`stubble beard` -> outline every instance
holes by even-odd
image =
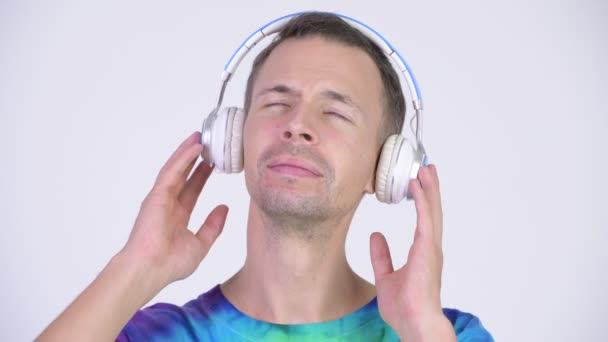
[[[336,202],[335,197],[331,195],[334,182],[334,173],[324,160],[311,151],[295,146],[278,146],[263,154],[257,167],[258,177],[263,178],[266,172],[270,172],[266,166],[268,160],[280,153],[306,158],[315,161],[323,172],[323,177],[318,180],[321,184],[319,192],[301,192],[290,187],[301,181],[296,177],[285,177],[286,187],[265,187],[259,182],[254,182],[251,197],[263,214],[263,219],[266,226],[271,228],[275,233],[299,238],[307,240],[327,239],[333,232],[331,226],[335,224],[343,214]]]
[[[310,239],[322,233],[320,228],[327,222],[331,220],[333,211],[326,197],[322,195],[318,196],[308,196],[279,189],[260,189],[259,196],[257,203],[263,213],[267,223],[281,233],[293,234]]]

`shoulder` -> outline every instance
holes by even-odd
[[[137,311],[124,328],[116,341],[153,341],[176,340],[199,340],[201,332],[201,327],[209,326],[210,314],[206,306],[207,296],[211,291],[189,302],[182,306],[166,303],[158,303]]]
[[[452,323],[459,342],[495,342],[492,336],[486,328],[482,325],[481,321],[478,317],[471,313],[451,308],[444,308],[443,312],[446,317]]]

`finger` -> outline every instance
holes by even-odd
[[[220,205],[213,209],[204,222],[196,234],[196,236],[200,242],[205,255],[222,231],[225,223],[228,211],[228,207],[224,205]]]
[[[413,268],[422,269],[426,269],[430,271],[433,269],[433,265],[441,267],[443,260],[443,254],[441,245],[435,244],[433,239],[431,239],[427,236],[421,235],[418,227],[417,227],[413,242],[408,252],[407,265]]]
[[[198,158],[192,160],[191,161],[186,167],[184,171],[184,175],[187,177],[190,173],[195,165]]]
[[[433,214],[434,214],[435,221],[440,237],[443,231],[443,214],[441,196],[440,186],[438,174],[437,169],[435,165],[431,165],[431,169],[433,173],[435,185],[435,190],[433,194],[433,206],[435,209]]]
[[[187,181],[187,177],[190,173],[196,162],[198,158],[195,158],[187,165],[183,172],[183,176],[179,177],[178,176],[179,180],[176,184],[176,188],[183,188]]]
[[[432,209],[434,204],[429,201],[427,194],[422,188],[419,182],[413,179],[410,184],[415,203],[417,218],[417,222],[415,234],[415,240],[420,240],[419,244],[429,245],[434,244],[441,247],[442,233],[442,217],[441,209]]]
[[[429,166],[432,172],[434,177],[433,176],[436,185],[435,185],[437,190],[439,190],[439,179],[436,165],[433,164],[429,165]]]
[[[202,145],[198,144],[190,146],[183,151],[179,158],[174,160],[172,164],[168,164],[160,171],[155,185],[156,187],[166,189],[175,194],[179,194],[185,184],[189,172],[188,167],[194,163],[202,151]]]
[[[370,237],[370,252],[373,270],[376,281],[385,275],[392,273],[394,269],[390,252],[387,242],[384,236],[378,232],[374,232]]]
[[[430,206],[425,192],[424,192],[420,183],[417,179],[412,179],[414,180],[410,180],[409,187],[415,203],[417,218],[416,234],[422,237],[431,236],[434,234],[433,228],[433,220]]]
[[[430,194],[436,191],[437,187],[436,180],[435,182],[435,177],[432,164],[428,166],[422,167],[418,170],[418,178],[423,189],[426,193]]]
[[[409,184],[409,188],[413,197],[416,209],[417,216],[419,220],[421,219],[425,220],[430,219],[430,207],[428,202],[427,195],[423,189],[421,183],[418,179],[412,179]]]
[[[425,171],[418,174],[421,179],[421,183],[424,190],[427,195],[428,199],[432,201],[434,210],[436,204],[440,204],[440,195],[439,182],[436,165],[432,164],[420,169]]]
[[[442,229],[443,216],[441,203],[441,199],[437,169],[435,165],[432,164],[425,167],[425,172],[420,176],[424,179],[422,182],[422,186],[429,205],[433,223],[433,229],[438,240],[441,240],[442,233],[443,227]]]
[[[180,202],[188,212],[192,212],[193,209],[198,199],[203,188],[213,169],[207,162],[201,161],[196,168],[190,177],[187,181],[180,195],[179,200]]]
[[[163,167],[163,168],[167,168],[174,163],[178,159],[179,159],[181,154],[189,147],[199,142],[200,140],[200,132],[196,131],[191,134],[183,141],[173,153],[167,161]]]
[[[161,170],[156,181],[156,186],[168,189],[175,193],[179,193],[183,187],[190,170],[199,155],[202,151],[202,145],[194,141],[192,144],[181,149],[179,154],[173,156],[170,159]]]

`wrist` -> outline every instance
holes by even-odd
[[[452,341],[456,342],[457,340],[453,327],[450,321],[442,314],[431,317],[410,320],[401,327],[398,335],[402,341],[415,342],[445,342]]]
[[[120,276],[117,280],[123,283],[126,289],[132,289],[139,306],[143,305],[153,298],[159,292],[170,282],[163,278],[161,272],[144,258],[139,258],[138,256],[123,249],[111,259],[107,267],[107,271]]]

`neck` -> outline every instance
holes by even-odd
[[[369,302],[376,294],[373,286],[353,272],[346,259],[345,250],[346,233],[352,217],[352,213],[335,222],[317,222],[314,227],[281,227],[264,215],[252,200],[250,204],[247,235],[247,257],[243,268],[221,286],[224,295],[241,311],[250,316],[263,321],[286,324],[321,322],[340,318],[354,311]]]

